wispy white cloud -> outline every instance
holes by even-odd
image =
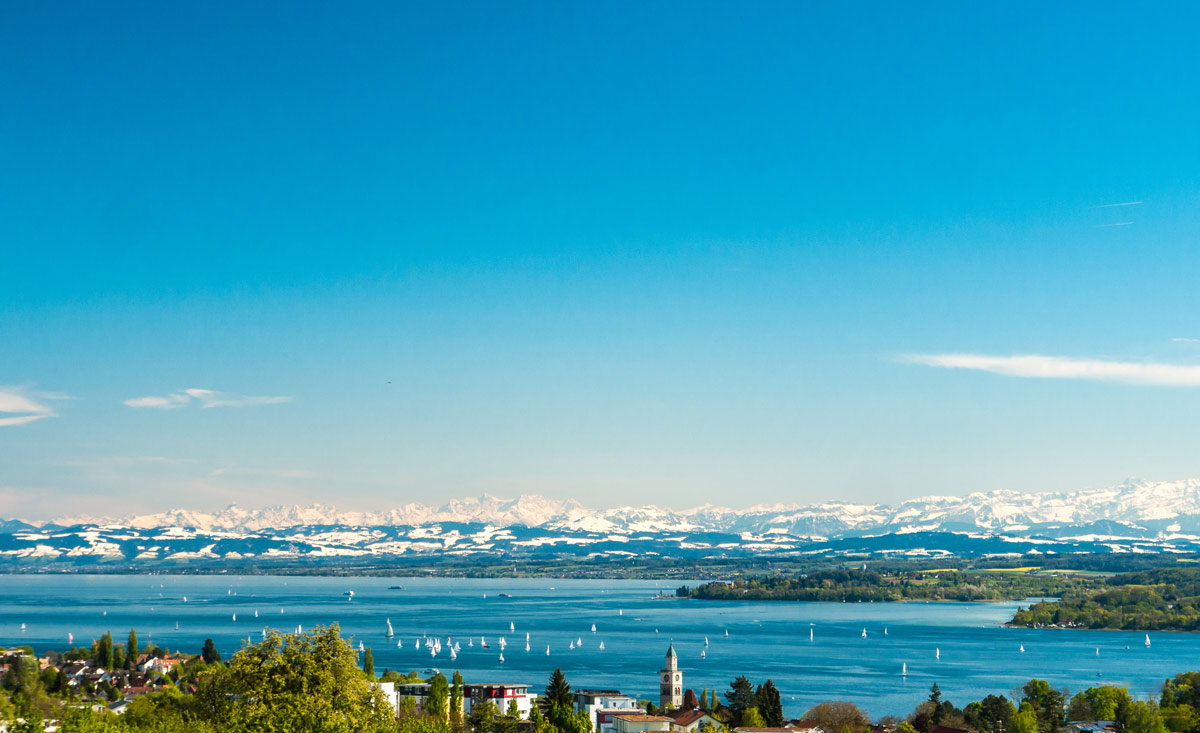
[[[1037,355],[996,356],[964,353],[916,354],[905,355],[900,358],[907,362],[941,368],[977,370],[1009,376],[1034,378],[1087,380],[1141,385],[1190,387],[1200,385],[1200,365],[1185,365],[1149,362],[1116,361]]]
[[[1184,337],[1174,337],[1170,341],[1177,343],[1200,343],[1200,338]]]
[[[310,470],[302,469],[261,468],[241,467],[224,467],[214,470],[210,475],[214,477],[237,474],[253,476],[261,476],[277,478],[298,478],[302,479],[315,478],[317,474]]]
[[[177,409],[192,404],[199,404],[202,408],[225,407],[244,407],[284,403],[291,400],[291,396],[247,396],[196,388],[190,388],[163,396],[149,396],[132,398],[124,401],[125,405],[137,408]]]
[[[1092,208],[1110,208],[1117,207],[1134,206],[1143,204],[1144,202],[1140,200],[1134,201],[1114,203],[1099,205]]]
[[[55,393],[36,393],[23,386],[0,386],[0,427],[9,427],[27,424],[46,418],[58,416],[53,409],[42,400],[55,399],[68,399],[67,396]]]

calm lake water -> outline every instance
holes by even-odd
[[[874,716],[906,713],[925,697],[933,681],[959,706],[990,693],[1006,694],[1033,676],[1074,691],[1100,682],[1124,684],[1137,696],[1155,693],[1166,676],[1200,667],[1200,635],[1159,633],[1146,648],[1143,633],[1003,628],[1017,604],[896,604],[752,603],[654,599],[660,587],[670,593],[675,584],[646,581],[616,581],[170,576],[70,576],[0,576],[0,645],[30,644],[37,651],[66,648],[68,632],[82,645],[108,630],[121,642],[133,626],[142,642],[197,653],[208,636],[227,657],[266,626],[286,631],[338,622],[344,635],[373,649],[377,669],[460,671],[468,681],[525,682],[541,689],[555,667],[561,667],[574,687],[608,687],[657,701],[657,672],[673,639],[687,687],[726,690],[735,675],[744,674],[757,684],[771,677],[782,692],[786,713],[793,716],[826,699],[851,699]],[[415,648],[414,641],[425,634],[458,639],[463,647],[456,661]],[[504,664],[499,662],[498,637],[508,638]],[[398,635],[390,641],[384,637],[388,617]],[[531,652],[525,652],[525,633],[530,633]],[[567,648],[581,638],[581,648]]]

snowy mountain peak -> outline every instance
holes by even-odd
[[[853,532],[899,532],[907,528],[976,529],[996,532],[1039,525],[1082,525],[1107,521],[1143,526],[1159,523],[1178,523],[1179,517],[1200,516],[1200,479],[1157,481],[1130,479],[1117,486],[1048,493],[1026,493],[1004,490],[958,496],[925,496],[904,501],[894,506],[833,501],[806,505],[766,504],[739,510],[708,504],[680,512],[651,505],[595,510],[573,501],[528,494],[509,499],[488,495],[451,500],[437,506],[413,502],[378,512],[340,511],[328,504],[273,506],[247,510],[232,504],[214,513],[181,509],[120,519],[84,517],[62,518],[55,525],[121,525],[134,528],[175,527],[207,531],[255,531],[272,528],[318,525],[371,526],[421,526],[442,523],[484,524],[499,527],[519,526],[614,534],[646,532],[715,532],[833,536]]]

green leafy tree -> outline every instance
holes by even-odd
[[[449,685],[445,676],[439,672],[430,679],[430,685],[425,704],[425,713],[438,720],[448,721],[448,711]]]
[[[547,710],[555,705],[568,709],[573,707],[573,698],[570,687],[561,669],[556,667],[546,688],[544,698]]]
[[[346,733],[381,730],[392,725],[393,713],[382,692],[365,678],[358,666],[357,653],[341,636],[338,624],[327,627],[317,627],[302,635],[283,635],[273,631],[258,644],[247,645],[233,655],[227,666],[214,666],[202,678],[196,702],[202,718],[226,733],[248,733],[252,731],[320,731],[324,733]]]
[[[1038,721],[1037,714],[1033,706],[1028,703],[1023,703],[1017,713],[1013,717],[1012,726],[1009,733],[1038,733]]]
[[[126,645],[126,658],[127,662],[126,669],[135,665],[139,654],[138,638],[135,630],[131,628]]]
[[[1132,701],[1127,707],[1127,711],[1122,722],[1125,733],[1167,733],[1167,729],[1160,714],[1158,707],[1154,702],[1138,701]]]
[[[462,726],[463,722],[463,679],[459,671],[455,670],[453,676],[449,701],[449,722],[453,728],[458,728]]]
[[[836,731],[840,733],[864,733],[870,724],[868,716],[853,703],[846,701],[825,701],[808,710],[804,717],[813,720],[823,731]]]
[[[983,733],[1001,733],[1010,729],[1012,724],[1012,718],[1017,713],[1012,703],[1005,696],[989,695],[980,701],[970,703],[964,711],[964,717],[968,726]]]
[[[708,710],[714,712],[720,710],[720,703],[717,696],[717,692],[716,688],[713,688],[710,693],[711,694]]]
[[[699,698],[699,707],[706,710],[709,709],[709,701],[708,690],[707,688],[703,688]]]
[[[374,659],[372,649],[368,647],[365,650],[363,658],[363,673],[370,679],[375,679]]]
[[[1169,731],[1190,731],[1200,729],[1200,715],[1194,707],[1185,703],[1173,706],[1160,708],[1164,724]]]
[[[757,696],[758,705],[757,706],[766,725],[770,727],[784,727],[784,718],[781,695],[772,680],[768,679],[761,687]]]
[[[470,712],[467,717],[467,726],[476,733],[491,733],[493,729],[493,723],[499,712],[498,708],[491,700],[483,699],[477,703],[473,704]]]
[[[211,665],[219,663],[223,660],[220,654],[216,649],[213,639],[209,638],[205,640],[201,654],[201,657],[205,664]]]
[[[96,645],[95,655],[93,660],[95,665],[106,670],[112,670],[114,659],[113,644],[111,632],[107,632],[101,636]]]
[[[928,700],[932,706],[930,714],[930,722],[934,725],[940,724],[943,716],[943,712],[941,708],[942,702],[942,698],[940,690],[936,682],[934,682],[931,687],[930,693]]]
[[[1065,701],[1063,693],[1054,689],[1044,680],[1032,679],[1023,686],[1022,690],[1023,694],[1022,705],[1029,704],[1035,713],[1039,733],[1059,733],[1062,726]]]
[[[1102,685],[1089,688],[1082,693],[1093,716],[1083,720],[1115,720],[1120,709],[1132,701],[1127,689],[1119,687]]]
[[[740,727],[765,727],[766,723],[764,719],[761,715],[757,707],[750,707],[742,712]]]
[[[743,726],[743,716],[748,709],[755,706],[757,702],[753,686],[746,676],[738,676],[731,684],[730,691],[724,694],[727,706],[733,717],[732,722],[734,727]]]

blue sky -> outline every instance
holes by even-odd
[[[0,515],[37,516],[319,501],[360,509],[478,494],[571,496],[593,506],[878,500],[996,489],[1047,490],[1199,475],[1200,341],[1200,175],[1200,55],[1195,48],[1196,4],[666,3],[486,3],[259,3],[236,9],[196,3],[7,3],[0,11],[0,244]]]

